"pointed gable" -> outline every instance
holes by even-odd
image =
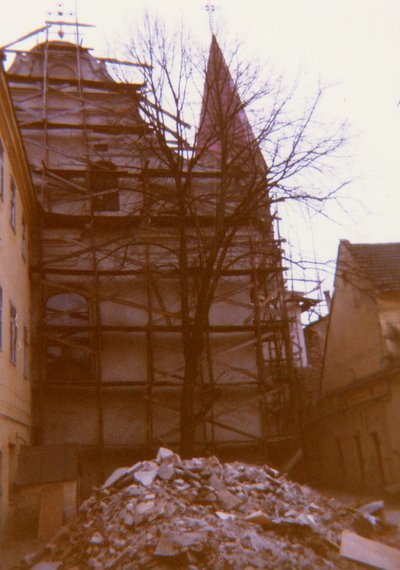
[[[251,167],[266,171],[266,165],[244,109],[244,106],[239,96],[236,86],[215,36],[213,34],[209,55],[206,74],[199,127],[197,133],[196,146],[197,154],[204,153],[208,155],[212,154],[215,159],[223,159]]]

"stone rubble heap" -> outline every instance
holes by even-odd
[[[356,516],[352,510],[331,499],[323,497],[309,488],[289,481],[269,466],[256,466],[237,462],[221,464],[215,457],[184,460],[169,450],[160,448],[156,460],[140,462],[129,468],[118,469],[81,507],[77,518],[62,529],[40,553],[26,558],[19,568],[39,570],[58,570],[165,569],[173,567],[182,569],[243,570],[270,568],[282,570],[356,568],[361,567],[339,556],[340,531],[352,526]]]

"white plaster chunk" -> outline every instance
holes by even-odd
[[[145,487],[150,486],[153,482],[157,474],[158,468],[157,466],[156,468],[150,469],[143,469],[139,471],[136,471],[133,475],[135,479]]]
[[[242,503],[241,499],[234,495],[230,492],[227,490],[222,489],[222,490],[217,491],[217,495],[220,502],[223,508],[230,510],[235,508]]]
[[[134,523],[134,518],[131,514],[127,513],[124,517],[124,523],[127,527],[131,527]]]
[[[123,477],[126,473],[130,471],[130,467],[123,467],[115,470],[107,479],[103,485],[103,488],[107,488]]]
[[[176,454],[173,451],[166,448],[160,447],[157,453],[156,459],[157,461],[161,461],[174,455]]]
[[[157,476],[161,479],[164,480],[168,480],[172,479],[175,473],[175,469],[173,465],[169,463],[162,463],[157,472]]]
[[[99,545],[103,544],[104,540],[103,536],[98,532],[95,532],[92,536],[90,540],[90,544]]]
[[[57,570],[58,568],[62,568],[63,564],[63,562],[39,562],[33,566],[32,565],[32,570]]]
[[[140,503],[136,506],[136,514],[140,516],[147,516],[153,512],[154,512],[155,504],[152,500],[148,502],[144,502]]]
[[[224,521],[228,521],[233,520],[237,517],[233,514],[220,511],[216,511],[216,514],[220,520]]]

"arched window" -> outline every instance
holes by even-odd
[[[54,383],[69,383],[90,381],[93,377],[92,370],[92,358],[89,310],[87,301],[83,296],[68,293],[54,295],[49,298],[46,305],[46,381]]]

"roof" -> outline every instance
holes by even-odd
[[[72,79],[80,77],[85,80],[108,82],[114,82],[103,62],[97,59],[89,53],[89,49],[82,47],[70,42],[54,40],[35,45],[30,51],[18,53],[8,71],[8,76],[19,75],[36,78],[43,77],[44,69],[44,57],[46,62],[47,78]]]
[[[78,463],[79,456],[77,444],[67,443],[66,444],[25,447],[21,449],[21,453],[19,457],[16,484],[20,486],[24,486],[55,482],[76,480],[79,474]]]
[[[196,147],[198,153],[207,150],[219,157],[223,154],[223,150],[228,144],[228,155],[240,157],[241,164],[251,163],[262,171],[266,171],[266,165],[257,140],[253,132],[245,110],[245,104],[241,101],[236,84],[225,60],[215,35],[213,35],[207,65],[199,126],[197,134]]]
[[[360,244],[352,244],[347,241],[343,241],[349,251],[366,276],[372,283],[375,288],[382,292],[396,292],[400,291],[400,242],[390,243]]]

